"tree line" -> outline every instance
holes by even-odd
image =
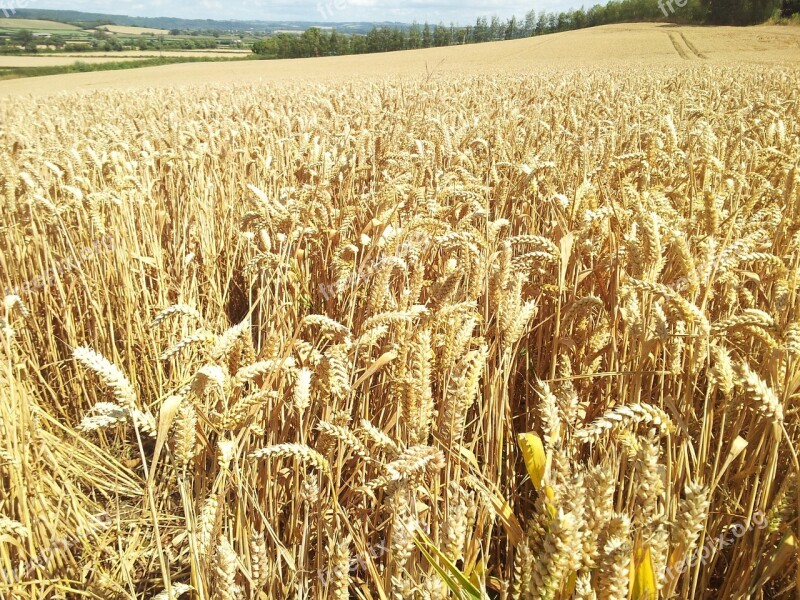
[[[76,38],[54,34],[47,37],[36,38],[32,30],[20,29],[7,36],[0,36],[0,54],[38,53],[40,44],[52,47],[57,51],[67,49],[73,52],[94,51],[122,51],[134,47],[139,50],[170,50],[215,49],[219,46],[216,37],[194,37],[170,38],[164,39],[164,36],[132,36],[128,38],[122,38],[99,29],[95,31],[89,36],[82,38]]]
[[[300,34],[283,33],[256,41],[252,49],[256,54],[269,58],[297,58],[385,52],[516,39],[614,23],[657,21],[681,23],[743,25],[763,22],[771,17],[788,17],[800,11],[800,0],[653,0],[612,0],[606,4],[559,12],[529,11],[523,19],[477,18],[475,25],[468,26],[419,24],[415,23],[406,28],[386,27],[375,27],[366,35],[346,35],[331,29],[311,28]]]

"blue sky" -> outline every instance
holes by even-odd
[[[26,8],[48,8],[155,17],[206,18],[218,20],[236,19],[334,21],[420,21],[471,24],[479,16],[508,18],[514,14],[521,18],[529,9],[553,11],[580,5],[568,0],[490,1],[456,0],[194,0],[0,0],[0,6],[11,1]]]

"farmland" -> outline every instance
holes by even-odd
[[[798,442],[800,434],[800,32],[795,27],[701,28],[635,23],[505,42],[374,55],[151,67],[129,72],[79,73],[0,83],[0,358],[0,593],[35,600],[70,594],[96,598],[401,598],[792,598],[798,591]]]
[[[74,25],[53,21],[34,19],[4,18],[0,18],[0,29],[28,29],[36,31],[55,31],[62,32],[79,30],[80,28]]]
[[[90,14],[53,11],[38,11],[62,18],[76,18],[82,15],[90,19],[83,21],[79,20],[67,23],[42,19],[0,18],[0,56],[21,56],[40,59],[39,66],[52,67],[65,64],[60,59],[66,56],[115,55],[119,57],[141,56],[149,53],[161,56],[186,56],[188,52],[206,51],[210,54],[192,54],[196,56],[220,56],[213,51],[221,50],[225,51],[238,50],[246,55],[249,51],[247,45],[241,41],[241,33],[206,31],[189,30],[183,33],[159,28],[104,24],[104,19],[92,20]],[[17,76],[31,76],[20,68]],[[246,33],[251,45],[255,38]],[[127,17],[120,17],[125,22]],[[11,65],[4,65],[9,70]]]
[[[153,51],[127,51],[111,53],[97,52],[45,54],[20,56],[16,55],[0,55],[0,68],[27,68],[48,67],[70,65],[78,61],[88,64],[95,64],[116,62],[134,59],[173,58],[212,58],[223,59],[246,58],[252,57],[252,53],[248,51],[236,51],[232,50],[224,51],[212,51],[196,50],[194,51],[167,51],[163,52]]]
[[[131,35],[164,35],[169,34],[169,30],[139,27],[135,27],[111,25],[107,25],[100,28],[116,34]]]
[[[48,95],[63,91],[122,90],[138,90],[155,87],[192,86],[205,81],[227,84],[271,81],[340,81],[356,78],[380,79],[388,76],[423,77],[428,75],[506,73],[526,73],[536,70],[624,67],[628,65],[689,66],[712,68],[715,64],[744,63],[767,65],[786,65],[800,60],[800,29],[772,26],[745,28],[720,27],[716,28],[681,27],[650,24],[628,24],[601,27],[582,31],[567,32],[529,39],[394,53],[387,55],[366,55],[216,64],[188,64],[125,72],[86,73],[53,79],[49,77],[5,82],[0,87],[0,95]]]
[[[24,67],[55,66],[60,66],[72,64],[79,60],[87,64],[117,61],[126,57],[108,56],[72,56],[56,55],[34,56],[0,56],[0,68],[5,67],[19,68]],[[132,58],[139,58],[141,55],[134,53]],[[158,52],[153,55],[158,57]]]

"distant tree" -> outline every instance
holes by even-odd
[[[508,22],[505,30],[504,39],[509,40],[515,39],[517,36],[517,32],[518,28],[516,18],[514,15]]]
[[[412,24],[409,29],[408,36],[408,44],[409,48],[413,49],[422,48],[422,30],[419,24],[415,20]]]
[[[451,22],[449,29],[450,39],[450,43],[455,45],[464,43],[463,34],[464,33],[463,29],[457,27]]]
[[[303,56],[300,47],[299,39],[297,35],[283,33],[273,37],[276,49],[276,54],[278,58],[295,58]]]
[[[715,24],[742,25],[754,24],[765,21],[773,12],[777,6],[777,0],[701,0],[702,5],[706,12],[708,21]]]
[[[474,30],[474,41],[477,43],[481,43],[489,40],[489,29],[486,18],[480,17],[476,20],[476,24]]]
[[[350,46],[350,52],[353,54],[362,54],[367,52],[367,41],[366,36],[362,35],[354,35],[349,38]]]
[[[331,32],[328,39],[327,48],[327,54],[332,55],[339,55],[340,37],[335,28]]]
[[[781,17],[788,18],[795,14],[800,14],[800,0],[782,0],[781,5]]]
[[[588,10],[586,17],[586,26],[591,27],[596,26],[602,24],[603,7],[599,5],[594,5]]]
[[[489,27],[489,40],[497,40],[502,39],[503,35],[503,26],[498,16],[494,15],[491,19],[491,23]]]
[[[212,49],[217,47],[217,40],[212,37],[199,37],[191,40],[186,40],[192,44],[194,48],[199,49]]]
[[[432,43],[432,35],[429,24],[426,21],[422,34],[422,47],[427,48],[431,47]]]
[[[574,29],[578,29],[586,27],[587,16],[582,6],[581,8],[573,12],[572,19],[572,26]]]
[[[541,35],[547,32],[548,28],[548,24],[549,20],[546,12],[541,12],[538,17],[535,32],[536,35]]]
[[[119,39],[115,36],[111,36],[109,39],[104,42],[104,50],[111,51],[120,51],[124,49],[122,44]]]
[[[531,10],[526,13],[525,18],[524,24],[522,28],[522,32],[524,37],[528,37],[534,35],[535,31],[536,23],[536,14],[535,10]]]
[[[389,28],[389,35],[390,41],[388,50],[393,51],[406,49],[406,38],[403,30],[396,28]]]
[[[16,31],[12,34],[11,39],[18,44],[25,46],[30,43],[33,42],[34,38],[33,34],[30,30],[25,29]]]
[[[337,37],[335,46],[331,45],[332,50],[338,55],[345,55],[353,53],[353,41],[356,37],[360,37],[362,36],[348,35],[341,35],[340,33]]]
[[[302,45],[301,56],[306,56],[317,57],[324,53],[326,40],[324,40],[320,29],[312,27],[304,32],[300,37],[301,47]]]
[[[382,52],[381,44],[381,40],[379,31],[377,27],[373,26],[371,30],[366,34],[365,40],[366,52],[372,53],[373,52]]]
[[[439,47],[450,46],[451,41],[450,31],[442,22],[435,27],[433,37],[433,46]]]

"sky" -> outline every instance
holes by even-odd
[[[478,16],[490,17],[496,15],[504,19],[512,16],[523,17],[530,9],[551,11],[569,8],[575,3],[568,0],[510,0],[488,1],[460,0],[212,0],[16,0],[17,6],[24,4],[24,8],[61,9],[145,17],[170,17],[224,20],[294,20],[339,22],[352,21],[380,21],[417,22],[473,24]]]

